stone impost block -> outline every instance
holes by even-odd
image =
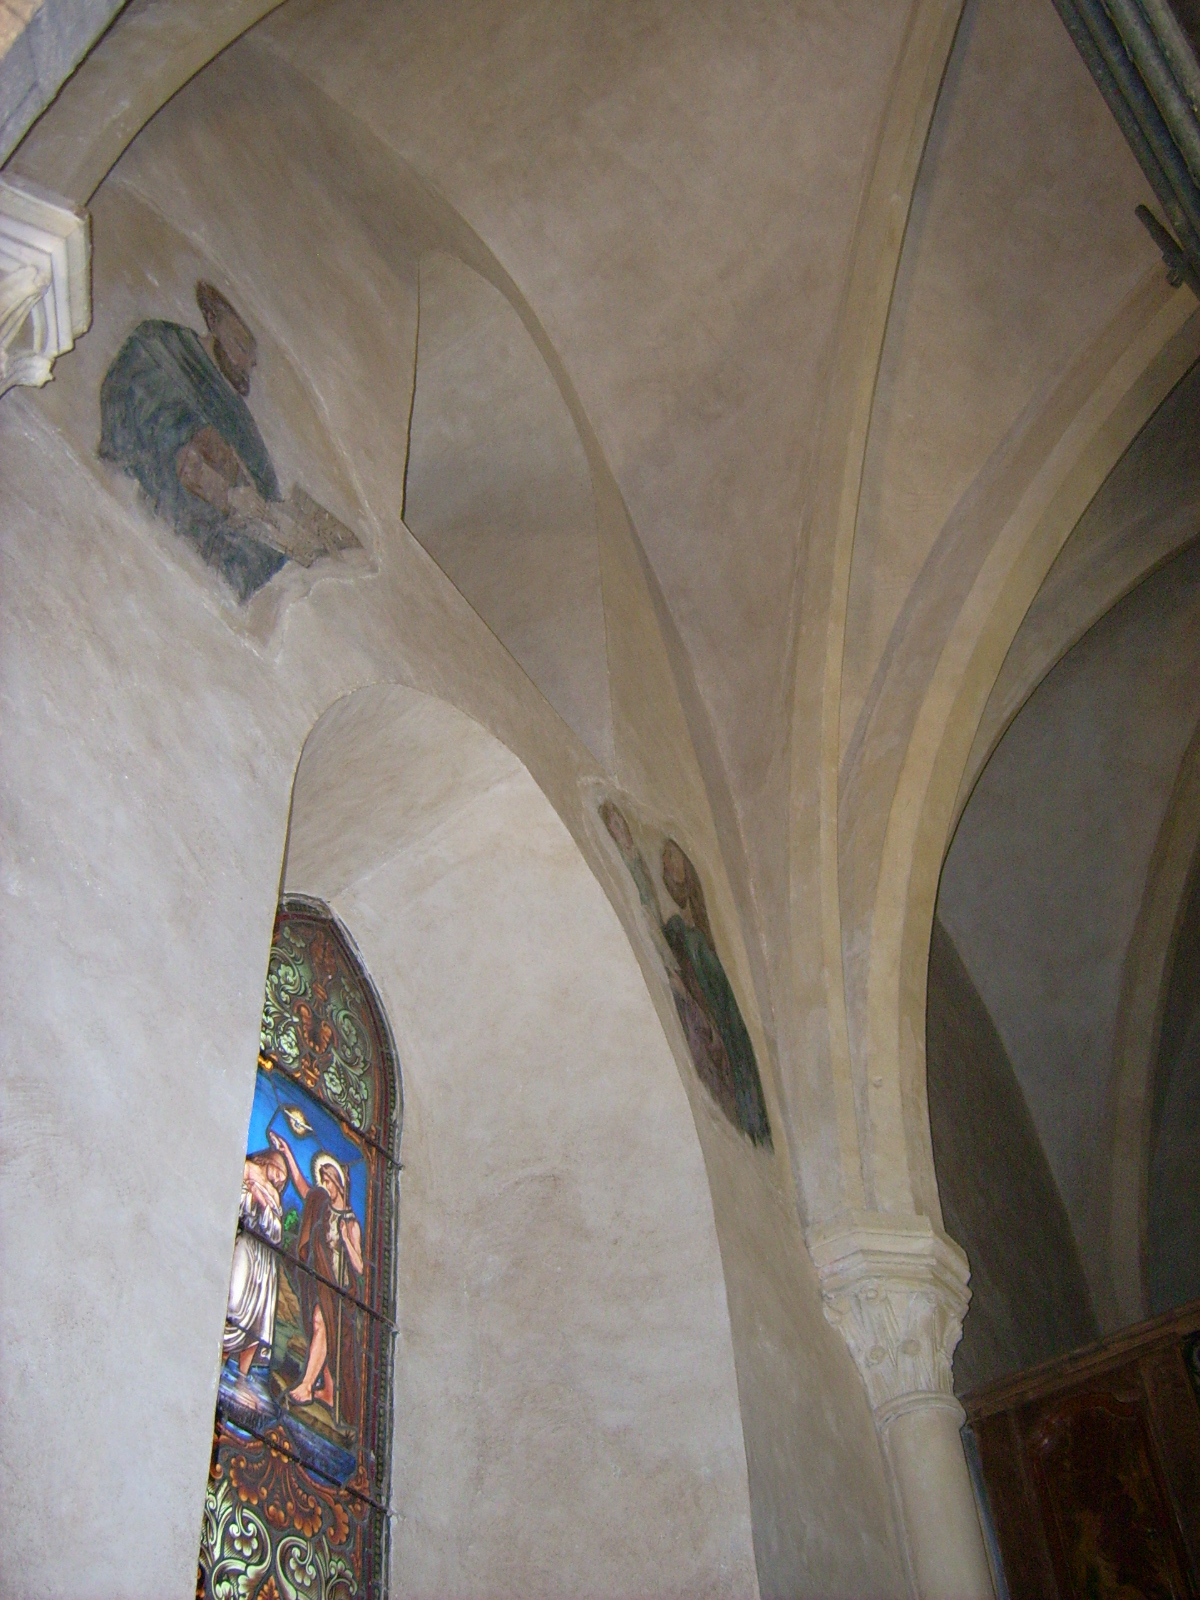
[[[963,1251],[923,1217],[893,1217],[872,1213],[856,1213],[809,1232],[809,1246],[820,1275],[826,1319],[843,1335],[863,1378],[878,1425],[883,1431],[894,1418],[916,1409],[941,1406],[962,1415],[952,1387],[952,1359],[970,1297],[968,1264]]]
[[[39,386],[51,379],[54,359],[69,349],[91,323],[89,216],[25,182],[0,177],[0,395],[18,384]]]

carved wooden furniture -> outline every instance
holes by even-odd
[[[999,1565],[998,1587],[1014,1600],[1174,1600],[1200,1596],[1200,1301],[1068,1356],[976,1392],[965,1399],[967,1447],[981,1477]]]

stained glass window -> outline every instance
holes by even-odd
[[[350,943],[327,907],[291,897],[279,907],[269,960],[256,1079],[228,1297],[212,1459],[205,1503],[197,1592],[205,1600],[376,1600],[386,1589],[395,1239],[401,1082],[382,1008]]]

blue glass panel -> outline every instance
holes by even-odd
[[[279,910],[271,954],[225,1325],[212,1467],[206,1499],[197,1593],[215,1600],[380,1600],[386,1587],[393,1271],[398,1167],[391,1157],[398,1128],[399,1080],[388,1034],[376,998],[345,936],[326,910],[313,902],[287,902]]]

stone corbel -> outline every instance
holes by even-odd
[[[54,360],[72,346],[91,324],[89,216],[27,183],[0,176],[0,396],[16,385],[41,386],[51,379]]]
[[[856,1214],[827,1229],[812,1229],[808,1241],[820,1277],[826,1318],[843,1335],[863,1379],[877,1423],[883,1432],[894,1417],[920,1406],[941,1406],[963,1415],[953,1394],[952,1360],[970,1298],[968,1261],[960,1249],[925,1218]]]

